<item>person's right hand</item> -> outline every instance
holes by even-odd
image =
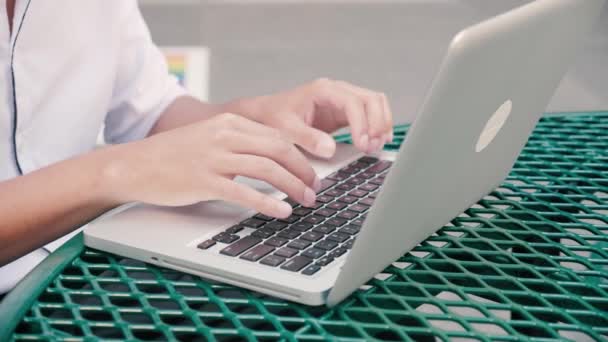
[[[307,159],[293,144],[282,138],[278,130],[233,114],[221,114],[210,119],[155,135],[143,140],[114,147],[120,150],[118,161],[109,169],[115,184],[111,195],[123,202],[135,201],[158,205],[176,206],[187,205],[209,200],[223,200],[235,203],[273,217],[285,218],[291,214],[291,207],[288,203],[271,197],[233,180],[235,176],[240,175],[265,181],[304,205],[312,206],[315,202],[315,192],[320,186],[320,181]]]

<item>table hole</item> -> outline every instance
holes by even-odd
[[[108,312],[104,310],[93,310],[81,308],[80,311],[81,316],[85,319],[92,321],[101,322],[109,322],[113,321],[113,316]]]
[[[154,324],[154,322],[148,314],[141,312],[121,312],[120,315],[122,319],[130,324]]]
[[[74,303],[85,306],[100,306],[102,303],[101,298],[98,297],[94,295],[84,294],[74,294],[70,293],[70,298]]]
[[[437,306],[433,304],[427,303],[425,303],[416,308],[416,311],[422,312],[428,314],[442,314],[443,312],[440,307]]]
[[[73,316],[70,310],[63,308],[42,307],[40,310],[41,314],[47,317],[47,318],[56,319],[73,319]]]
[[[64,333],[66,333],[72,337],[84,337],[84,333],[81,327],[70,322],[66,323],[61,322],[63,323],[52,323],[51,326],[52,329],[58,330]],[[64,334],[59,334],[62,335]]]
[[[567,228],[566,231],[570,232],[577,235],[596,235],[596,234],[589,230],[585,228]]]
[[[410,251],[409,255],[410,254],[415,257],[419,258],[423,258],[429,255],[430,254],[429,252],[415,251]]]
[[[578,218],[578,220],[582,222],[587,223],[594,226],[600,226],[607,225],[608,223],[607,223],[602,220],[594,218]]]
[[[224,316],[217,317],[219,316],[211,316],[203,315],[198,317],[200,317],[200,318],[206,326],[216,329],[233,329],[235,328],[231,321],[229,319],[222,317]]]
[[[496,317],[502,320],[503,320],[507,321],[511,319],[511,311],[507,310],[495,309],[490,309],[489,311]]]
[[[411,265],[411,263],[407,262],[393,262],[392,265],[393,266],[399,269],[405,269]]]
[[[576,262],[572,261],[562,261],[564,262],[560,262],[560,265],[566,268],[576,271],[581,271],[588,270],[588,268],[584,265],[581,263]]]
[[[371,336],[378,340],[383,341],[402,341],[403,339],[400,335],[393,331],[385,329],[369,328],[365,328],[366,332]]]
[[[379,273],[375,275],[374,278],[378,280],[383,281],[387,280],[388,278],[392,276],[392,274],[388,273]]]
[[[585,333],[580,331],[568,330],[557,330],[558,334],[565,339],[568,339],[572,341],[583,342],[595,342],[596,340],[590,336]]]
[[[203,342],[208,340],[204,335],[194,332],[179,331],[175,331],[173,332],[174,338],[178,341],[200,342]]]
[[[426,327],[426,326],[420,319],[415,316],[404,314],[387,314],[388,319],[395,323],[396,324],[403,327]]]
[[[135,328],[131,328],[132,334],[133,334],[135,338],[147,341],[152,341],[167,340],[167,337],[159,331],[153,328],[148,328],[144,329],[139,327]]]
[[[125,338],[123,332],[120,328],[111,326],[92,326],[91,328],[91,332],[96,336],[103,339],[116,339],[121,340]]]
[[[406,332],[410,339],[417,342],[433,342],[442,341],[441,339],[437,338],[434,334],[426,332]]]
[[[251,319],[247,318],[249,319],[240,319],[240,322],[246,327],[253,330],[260,331],[275,331],[277,330],[271,322],[267,320],[263,319]]]
[[[483,313],[480,311],[476,309],[469,306],[449,306],[450,310],[454,313],[459,316],[466,317],[485,317]]]
[[[131,297],[123,296],[110,296],[110,301],[115,305],[121,307],[126,307],[130,308],[135,307],[140,307],[143,305],[136,299]]]
[[[507,331],[506,331],[500,326],[496,324],[490,323],[470,323],[471,326],[476,330],[481,333],[489,335],[508,335]]]
[[[351,310],[345,310],[346,315],[351,319],[362,323],[375,324],[379,324],[383,323],[383,320],[378,315],[374,313],[369,311]]]
[[[549,338],[554,336],[546,329],[541,326],[534,325],[528,324],[522,325],[524,324],[512,324],[513,328],[520,333],[529,337]]]
[[[333,324],[321,323],[322,327],[329,333],[337,337],[346,338],[361,338],[361,337],[357,330],[345,323],[343,324]]]
[[[433,319],[428,321],[435,327],[445,331],[466,331],[464,327],[460,324],[457,322],[449,320],[437,320]]]

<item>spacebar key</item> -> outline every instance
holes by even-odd
[[[281,268],[289,271],[293,271],[296,272],[300,270],[304,267],[309,264],[313,261],[313,259],[303,256],[296,256],[283,265]]]
[[[246,236],[221,250],[220,253],[226,255],[234,257],[238,255],[252,247],[262,241],[262,239],[257,237],[251,236]]]

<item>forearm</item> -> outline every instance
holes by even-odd
[[[5,264],[49,242],[66,234],[104,212],[120,204],[112,192],[112,187],[109,182],[108,171],[114,158],[115,147],[110,147],[46,167],[28,174],[0,183],[0,266]]]

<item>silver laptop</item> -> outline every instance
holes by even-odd
[[[314,208],[304,208],[294,203],[293,215],[286,220],[276,220],[224,202],[216,201],[178,208],[166,208],[140,204],[133,204],[119,208],[95,220],[85,231],[85,243],[91,247],[293,301],[311,305],[335,305],[393,262],[491,191],[505,178],[567,69],[600,13],[604,0],[538,0],[466,29],[455,36],[418,116],[399,152],[364,156],[348,145],[339,145],[335,158],[329,161],[311,160],[324,185]],[[249,179],[241,180],[277,197],[286,196],[264,183]]]

